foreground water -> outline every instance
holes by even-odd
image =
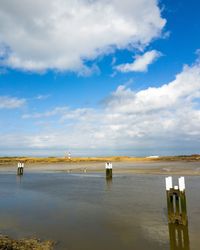
[[[129,250],[150,249],[154,250],[161,249],[170,249],[169,232],[167,217],[166,198],[164,176],[120,174],[114,175],[112,182],[107,182],[103,174],[72,174],[52,172],[34,173],[26,173],[22,178],[16,177],[15,172],[1,172],[0,177],[0,232],[16,238],[27,237],[37,237],[45,240],[49,239],[57,242],[55,249],[66,250],[98,250],[102,249]],[[182,249],[200,250],[200,194],[200,177],[194,177],[186,176],[186,184],[187,206],[189,222],[189,248],[179,248]]]

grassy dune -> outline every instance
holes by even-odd
[[[176,161],[200,161],[200,155],[186,155],[184,156],[168,156],[156,158],[136,157],[121,156],[103,157],[77,157],[69,159],[68,158],[60,157],[47,157],[43,158],[39,157],[0,157],[0,164],[11,164],[16,163],[20,161],[26,163],[49,163],[47,164],[56,163],[79,163],[84,162],[82,163],[93,162],[104,162],[108,161],[115,162],[149,162]]]

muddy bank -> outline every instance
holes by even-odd
[[[2,235],[0,235],[0,249],[3,250],[53,250],[53,242],[49,241],[43,241],[43,242],[37,239],[27,239],[15,240],[10,238],[10,237]]]

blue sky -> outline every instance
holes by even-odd
[[[108,1],[68,0],[49,1],[0,0],[0,144],[0,155],[63,155],[70,150],[73,155],[167,155],[199,153],[200,125],[200,108],[199,104],[200,90],[200,38],[199,34],[200,24],[199,16],[200,5],[197,1],[169,0],[165,1],[145,0],[127,0],[123,1],[115,0]]]

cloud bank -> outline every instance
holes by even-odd
[[[39,113],[27,114],[23,116],[23,122],[30,121],[38,126],[40,132],[36,134],[18,135],[1,135],[0,148],[5,147],[5,140],[8,146],[14,146],[40,149],[57,148],[65,150],[69,148],[76,150],[80,149],[101,150],[115,149],[120,151],[125,150],[140,150],[144,154],[154,149],[157,153],[167,148],[177,148],[183,152],[186,148],[188,153],[191,148],[199,150],[200,128],[200,64],[198,62],[190,66],[185,65],[181,73],[176,75],[174,80],[159,87],[152,87],[136,92],[134,90],[121,85],[108,97],[104,107],[98,109],[90,108],[69,109],[71,107],[57,107],[44,113]]]
[[[88,74],[89,69],[85,66],[84,62],[88,60],[93,60],[100,55],[108,53],[116,49],[123,49],[128,47],[137,48],[147,46],[153,38],[159,37],[166,22],[162,17],[156,0],[92,0],[94,1],[86,0],[41,0],[1,0],[0,7],[0,65],[11,68],[29,71],[44,71],[50,69],[61,71],[69,70],[82,72]]]

